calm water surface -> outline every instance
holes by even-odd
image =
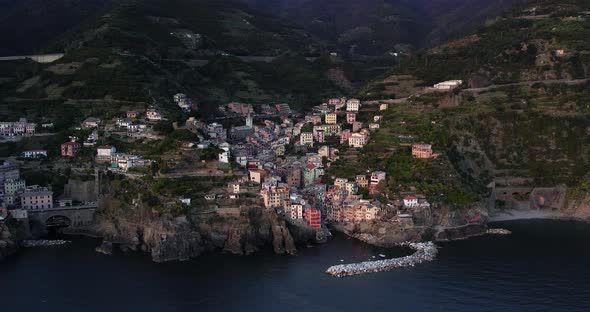
[[[207,255],[192,261],[161,264],[152,263],[148,257],[138,254],[118,254],[106,256],[95,253],[96,240],[78,239],[69,247],[28,249],[0,264],[0,311],[260,311],[540,311],[590,311],[590,225],[573,222],[541,221],[503,222],[495,225],[513,230],[513,235],[480,237],[463,241],[441,244],[437,261],[402,270],[343,278],[334,278],[323,273],[325,269],[343,259],[347,262],[362,261],[380,253],[395,256],[404,254],[403,250],[380,249],[339,236],[323,246],[301,249],[297,257],[277,256],[267,253],[254,256]]]

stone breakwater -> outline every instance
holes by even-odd
[[[25,240],[21,242],[21,246],[26,247],[41,247],[58,246],[68,244],[70,243],[70,241],[62,240]]]
[[[426,242],[422,243],[401,243],[397,245],[409,247],[415,250],[413,254],[408,256],[397,258],[373,261],[368,261],[351,264],[336,265],[327,269],[325,273],[338,277],[342,277],[368,273],[381,272],[399,268],[410,267],[425,262],[434,260],[438,251],[436,245],[432,242]]]
[[[495,229],[488,229],[486,232],[486,234],[499,235],[508,235],[513,233],[511,231],[506,229],[497,228]]]

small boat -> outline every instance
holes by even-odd
[[[344,262],[343,258],[342,260],[341,258],[340,262]]]
[[[385,258],[387,257],[383,254],[379,254],[379,257],[384,258]]]

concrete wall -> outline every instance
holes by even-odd
[[[62,53],[58,53],[54,54],[48,54],[32,55],[16,56],[0,57],[0,61],[11,61],[29,59],[39,63],[50,63],[55,61],[63,57],[65,55]]]
[[[84,202],[97,202],[96,186],[96,182],[93,180],[89,181],[85,181],[70,179],[64,187],[64,197],[69,198],[75,201]]]

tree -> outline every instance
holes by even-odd
[[[166,121],[160,121],[155,125],[154,125],[153,129],[161,134],[166,135],[171,134],[174,130],[174,129],[171,122]]]

